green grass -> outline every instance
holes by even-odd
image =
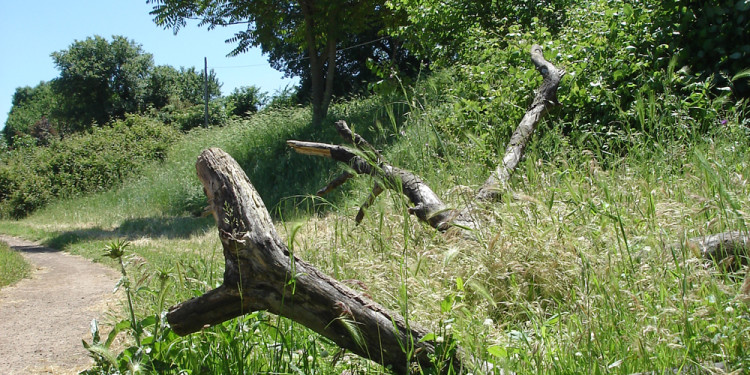
[[[512,183],[511,192],[488,212],[489,222],[474,233],[478,241],[442,236],[406,215],[403,197],[385,192],[358,227],[352,217],[368,192],[369,178],[357,178],[334,207],[317,215],[313,210],[290,221],[277,221],[277,228],[285,238],[301,225],[294,238],[295,253],[340,280],[356,279],[375,300],[457,341],[477,357],[519,373],[625,373],[668,370],[701,364],[722,363],[730,369],[747,369],[750,359],[748,307],[736,299],[743,273],[726,272],[702,261],[686,247],[669,248],[689,237],[729,230],[747,230],[745,209],[749,203],[750,147],[742,124],[735,122],[723,130],[681,146],[675,145],[602,162],[593,153],[565,142],[565,137],[550,127],[541,129]],[[158,328],[165,346],[150,363],[164,373],[178,368],[214,372],[339,373],[346,369],[379,374],[378,366],[349,355],[333,362],[337,349],[330,342],[286,320],[260,311],[184,338],[176,338],[157,317],[165,307],[214,288],[221,280],[223,258],[212,220],[183,215],[151,216],[149,200],[140,205],[122,204],[109,215],[86,214],[57,223],[57,215],[71,215],[69,205],[97,209],[101,195],[55,205],[20,222],[0,222],[3,231],[45,240],[56,246],[100,260],[103,247],[120,237],[131,241],[126,266],[132,276],[136,319],[146,320],[146,329]],[[458,206],[466,199],[461,190],[450,188],[464,177],[474,189],[488,171],[470,159],[453,155],[449,162],[405,155],[424,142],[436,142],[428,126],[416,124],[385,153],[422,175],[449,203]],[[468,170],[446,181],[440,169],[459,171]],[[552,153],[542,146],[559,144]]]
[[[343,169],[332,162],[295,154],[283,144],[288,139],[341,143],[331,128],[309,128],[309,108],[290,108],[262,112],[245,121],[233,121],[220,128],[193,130],[172,145],[164,162],[148,165],[140,176],[111,191],[54,203],[21,221],[0,221],[1,232],[27,237],[119,268],[122,259],[133,305],[106,322],[124,340],[123,349],[113,349],[107,337],[91,337],[99,362],[91,372],[216,373],[374,374],[387,372],[376,364],[339,351],[331,342],[295,323],[260,310],[182,338],[172,334],[162,318],[166,308],[219,286],[223,273],[222,248],[212,219],[194,216],[206,205],[193,165],[203,147],[222,147],[238,160],[268,206],[281,236],[293,245],[295,254],[337,279],[344,280],[382,304],[429,328],[447,344],[458,343],[475,357],[518,374],[622,373],[692,373],[719,363],[728,371],[750,372],[750,309],[737,297],[746,271],[738,262],[730,268],[706,262],[684,241],[688,238],[732,230],[746,231],[750,204],[750,129],[743,101],[728,105],[725,97],[687,105],[678,90],[639,91],[630,107],[621,109],[616,88],[593,84],[586,70],[605,65],[603,61],[577,62],[560,91],[564,109],[551,111],[535,133],[502,201],[480,210],[483,224],[469,236],[442,235],[408,215],[406,198],[392,192],[383,193],[358,226],[353,218],[373,185],[371,177],[356,177],[325,200],[309,196]],[[329,120],[345,119],[395,165],[416,172],[452,207],[464,206],[500,159],[508,136],[524,111],[519,86],[535,86],[537,73],[519,56],[538,35],[515,33],[520,49],[497,50],[492,59],[508,58],[485,83],[475,76],[454,80],[480,67],[469,65],[437,73],[396,95],[351,100],[333,105]],[[673,65],[666,70],[637,76],[655,87],[675,87]],[[583,123],[576,111],[594,108],[617,120]],[[103,258],[103,249],[120,240],[130,243],[121,259]],[[500,95],[495,101],[471,98],[471,89]],[[580,36],[597,40],[593,47],[610,44],[595,33]],[[597,28],[609,30],[608,23],[597,22]],[[596,57],[585,47],[577,52]]]
[[[12,285],[24,278],[29,276],[31,271],[30,264],[24,259],[22,255],[11,249],[5,242],[0,242],[0,288],[5,286]]]

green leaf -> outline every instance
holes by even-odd
[[[750,68],[741,71],[732,77],[732,80],[733,82],[743,78],[750,78]]]
[[[424,336],[418,341],[419,343],[427,341],[433,341],[436,339],[436,335],[434,333],[430,332]]]
[[[448,294],[441,302],[441,311],[442,313],[446,313],[450,311],[453,307],[455,299],[453,294]]]
[[[100,340],[100,336],[99,332],[98,323],[96,319],[92,319],[91,323],[90,324],[90,329],[92,336],[92,344],[98,344]]]
[[[139,326],[140,324],[140,328],[142,328],[154,325],[157,323],[157,319],[155,315],[151,315],[147,317],[140,321]]]
[[[489,354],[499,358],[506,358],[508,357],[508,353],[506,348],[498,345],[488,346],[487,351]]]
[[[104,345],[105,347],[109,348],[112,343],[117,335],[124,330],[128,329],[132,326],[129,320],[123,320],[115,325],[108,335],[107,339]]]

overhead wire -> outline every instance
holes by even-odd
[[[336,49],[336,53],[342,52],[348,50],[366,45],[378,42],[383,40],[388,37],[382,37],[377,39],[366,42],[361,43],[340,49]],[[267,66],[267,62],[262,64],[239,65],[235,66],[224,66],[212,67],[212,69],[224,69],[241,68],[256,67]],[[289,60],[289,62],[296,62],[311,58],[308,56],[304,56],[306,57],[301,57],[293,60]]]

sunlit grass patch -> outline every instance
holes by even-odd
[[[31,271],[31,265],[25,260],[21,254],[13,250],[4,242],[0,242],[0,287],[11,285],[30,275]]]

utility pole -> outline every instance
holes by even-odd
[[[207,61],[207,57],[204,57],[204,99],[205,103],[204,112],[205,121],[204,123],[204,127],[208,128],[208,105],[209,101],[208,88],[208,80]]]

